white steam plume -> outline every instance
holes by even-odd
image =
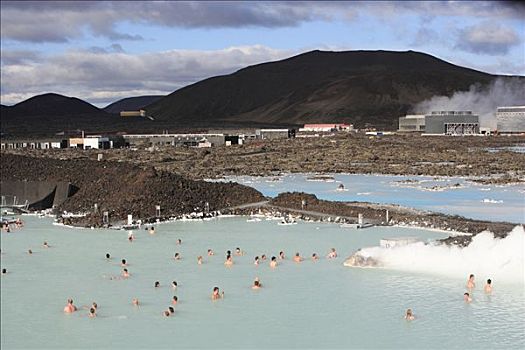
[[[426,245],[421,242],[390,248],[375,247],[362,249],[358,254],[364,257],[370,257],[377,261],[385,268],[408,271],[444,275],[460,279],[466,279],[469,274],[475,274],[479,282],[490,278],[496,283],[500,282],[525,285],[524,261],[525,247],[525,231],[523,226],[516,226],[504,239],[497,238],[490,232],[483,232],[475,236],[467,247],[440,245]]]
[[[452,97],[442,96],[436,96],[421,102],[414,107],[414,112],[421,114],[429,113],[433,111],[458,111],[471,110],[475,114],[479,115],[480,125],[482,127],[496,128],[496,123],[495,114],[497,107],[504,106],[508,106],[525,105],[525,79],[516,77],[503,78],[498,78],[492,82],[489,86],[483,87],[478,84],[471,85],[468,91],[459,91],[454,93]]]

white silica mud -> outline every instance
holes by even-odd
[[[520,285],[522,289],[525,284],[525,263],[524,259],[525,249],[525,232],[522,226],[517,226],[504,238],[495,238],[491,232],[483,232],[473,237],[472,242],[466,247],[430,244],[419,242],[388,248],[378,246],[361,249],[357,254],[383,268],[428,274],[433,274],[466,280],[470,274],[474,274],[479,284],[484,284],[487,279],[491,279],[495,284],[499,283]]]

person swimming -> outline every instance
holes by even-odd
[[[154,283],[154,287],[156,288],[160,287],[160,283],[161,282],[157,281]]]
[[[213,300],[217,300],[223,298],[224,298],[224,292],[220,293],[219,288],[220,287],[214,287],[213,290],[211,298]]]
[[[469,278],[466,285],[467,289],[471,290],[475,288],[474,275],[475,274],[470,274]]]
[[[137,298],[133,298],[132,301],[132,305],[137,306],[139,306],[139,300]]]
[[[275,256],[272,256],[270,263],[270,267],[273,268],[277,267],[277,260]]]
[[[92,318],[96,317],[96,309],[92,307],[91,307],[89,311],[88,317]]]
[[[267,260],[267,258],[265,254],[262,254],[261,257],[262,262],[263,261]]]
[[[30,255],[34,253],[32,251],[30,248],[28,251],[28,255],[29,253]]]
[[[122,277],[125,278],[129,278],[130,276],[130,275],[127,268],[124,268],[121,274]]]
[[[175,310],[171,305],[170,307],[169,305],[168,310],[170,313],[170,315],[173,315],[175,311]]]
[[[93,302],[91,307],[95,309],[96,311],[98,308],[98,304],[95,302]]]
[[[6,268],[2,268],[2,272],[1,270],[2,275],[8,274],[7,273],[7,269]]]
[[[259,265],[259,256],[256,256],[254,260],[254,265]]]
[[[240,256],[244,255],[244,254],[238,246],[235,251],[235,255]]]
[[[72,299],[68,299],[67,301],[67,305],[64,308],[64,312],[67,313],[72,313],[76,311],[77,311],[77,307],[73,304],[73,300]]]
[[[328,259],[336,258],[337,256],[337,254],[335,248],[331,248],[331,249],[330,253],[327,256]]]
[[[468,303],[472,302],[472,298],[471,298],[469,293],[467,292],[465,292],[464,295],[464,301]]]
[[[128,241],[131,242],[134,240],[134,236],[132,234],[128,236]]]
[[[163,312],[163,314],[165,317],[169,317],[170,316],[170,312],[171,311],[167,310]]]
[[[319,259],[318,255],[316,254],[318,253],[313,253],[311,258],[312,258],[313,261],[315,261]]]
[[[172,304],[175,305],[177,305],[178,301],[178,297],[177,296],[173,296],[172,300]]]
[[[109,253],[106,253],[105,257],[107,258],[105,259],[110,259],[111,257]]]
[[[173,289],[175,289],[179,286],[178,285],[177,281],[172,281],[172,285],[171,283]]]
[[[303,261],[303,259],[298,252],[297,252],[294,257],[293,260],[295,262],[299,262]]]
[[[279,258],[282,260],[286,259],[285,258],[284,252],[282,251],[280,251],[279,254]]]
[[[214,254],[214,253],[212,249],[208,249],[207,254],[209,256],[213,256]]]
[[[150,234],[155,234],[155,227],[152,226],[149,231]]]
[[[174,254],[174,259],[176,260],[180,260],[181,258],[180,254],[177,252]]]
[[[484,287],[484,292],[488,294],[492,293],[492,283],[491,279],[487,279],[487,281]]]
[[[45,248],[49,248],[49,246],[47,242],[48,241],[44,241],[43,246]]]
[[[182,244],[182,240],[180,239],[181,238],[177,239],[177,245],[181,245]]]
[[[411,321],[415,319],[415,317],[412,312],[412,308],[411,310],[410,308],[406,310],[406,313],[404,317],[406,320]]]
[[[126,265],[127,267],[127,263],[126,259],[122,259],[121,262],[121,266],[125,267]]]
[[[198,256],[197,261],[198,264],[201,265],[203,261],[203,257],[202,256]]]

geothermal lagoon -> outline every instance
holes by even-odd
[[[424,242],[444,237],[444,233],[405,228],[372,228],[364,230],[343,229],[334,224],[305,223],[289,226],[279,226],[276,221],[249,222],[243,217],[217,219],[199,222],[179,222],[159,225],[154,236],[142,230],[135,232],[136,240],[129,244],[126,231],[77,229],[53,226],[50,219],[24,217],[27,226],[8,234],[2,233],[2,268],[8,268],[8,274],[1,277],[1,349],[26,348],[388,348],[520,348],[524,347],[525,302],[523,278],[523,250],[514,244],[514,251],[505,246],[494,249],[494,241],[490,239],[468,255],[439,249],[432,256],[422,247],[403,258],[394,254],[392,267],[362,269],[342,266],[344,258],[361,247],[375,246],[381,238],[404,236],[416,237]],[[99,304],[98,318],[89,318],[85,309],[68,316],[61,311],[70,296],[78,307],[87,306],[94,301]],[[473,302],[467,305],[462,298],[468,272],[476,273],[478,286],[473,293]],[[255,267],[252,259],[257,255],[276,256],[281,249],[287,257],[273,270],[266,261]],[[501,255],[508,252],[507,265],[477,266],[471,254],[478,258],[499,261]],[[245,252],[245,256],[234,256],[234,265],[229,268],[223,265],[225,252],[238,247]],[[119,261],[126,258],[131,276],[128,280],[109,280],[120,273]],[[173,294],[180,298],[173,317],[166,318],[161,314],[170,304]],[[482,292],[483,278],[493,278],[494,292],[487,296]],[[210,301],[213,286],[219,286],[225,293],[224,300]],[[409,323],[403,319],[404,310],[412,308],[417,318]],[[259,277],[264,286],[259,290],[250,289],[254,277]],[[333,246],[340,256],[334,260],[324,258]],[[295,263],[290,259],[295,252],[300,252],[306,261]],[[523,249],[523,229],[514,238]],[[316,251],[322,258],[315,262],[308,258]],[[178,251],[183,258],[176,262],[172,257]],[[175,279],[179,287],[174,291],[169,284]],[[214,257],[205,255],[209,247],[215,251]],[[132,298],[139,298],[140,306],[131,305]],[[197,265],[198,255],[204,256],[204,264]],[[454,262],[439,266],[448,257]],[[42,248],[43,241],[49,242],[50,248]],[[153,286],[156,280],[162,284],[158,289]],[[108,251],[112,257],[109,261],[104,258]]]
[[[248,221],[250,217],[225,217],[208,220],[170,222],[156,225],[155,235],[143,229],[133,231],[136,240],[129,242],[127,230],[79,229],[54,225],[51,218],[23,216],[25,227],[1,234],[1,266],[9,271],[1,277],[1,349],[32,348],[125,348],[129,349],[170,348],[252,348],[256,349],[309,348],[393,348],[520,349],[525,347],[524,230],[519,226],[505,239],[495,239],[488,233],[477,236],[468,248],[435,246],[434,240],[447,237],[449,233],[414,228],[376,227],[359,230],[343,228],[336,224],[311,222],[282,226],[275,220]],[[338,183],[302,181],[311,193],[331,193],[334,199],[357,191],[370,193],[369,197],[378,198],[386,192],[389,199],[405,197],[388,193],[381,185],[347,187],[349,192],[335,192]],[[345,259],[359,249],[383,262],[378,268],[355,268],[342,266]],[[513,190],[504,192],[505,187],[490,187],[490,194],[517,219]],[[391,249],[377,247],[381,238],[412,237],[420,241],[412,245]],[[406,197],[416,207],[433,202],[429,197],[443,192],[421,191],[420,196]],[[467,276],[475,273],[477,286],[473,291],[471,304],[463,301]],[[250,179],[256,186],[292,190],[285,182]],[[224,266],[226,250],[234,251],[238,246],[245,254],[241,256],[233,255],[233,267]],[[162,316],[175,294],[179,301],[172,317]],[[72,298],[79,311],[69,315],[62,312],[68,298]],[[269,268],[269,259],[284,250],[285,257],[275,269]],[[131,276],[127,279],[115,279],[122,272],[121,259],[126,259]],[[225,292],[224,299],[212,301],[210,297],[215,285]],[[482,291],[486,278],[493,279],[494,291],[489,296]],[[89,318],[87,308],[93,301],[99,305],[96,318]],[[412,308],[416,317],[413,322],[403,319],[406,308]],[[250,288],[257,276],[264,287],[256,291]],[[291,261],[297,251],[306,259],[301,264]],[[325,257],[335,247],[339,256],[333,260]],[[253,264],[254,256],[268,256],[257,266]],[[482,208],[485,204],[467,196],[467,200]],[[383,187],[408,191],[390,182]],[[317,262],[309,259],[314,252],[321,256]],[[132,298],[139,298],[140,306],[131,305]],[[446,203],[453,206],[455,198],[453,194]],[[197,256],[203,256],[203,265],[197,265]],[[175,280],[179,284],[175,290],[169,285]],[[207,249],[212,249],[216,255],[207,256]],[[182,260],[172,259],[178,251]],[[41,246],[46,240],[50,248]]]

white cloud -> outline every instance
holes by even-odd
[[[412,2],[360,1],[356,2],[266,1],[205,1],[199,2],[177,1],[9,1],[1,1],[1,38],[6,39],[31,42],[66,42],[74,38],[82,38],[86,32],[96,36],[103,36],[113,40],[142,40],[141,36],[135,33],[123,33],[116,30],[116,25],[123,22],[140,23],[167,27],[198,28],[230,28],[253,27],[272,28],[297,26],[305,22],[317,21],[354,20],[360,14],[388,19],[409,14],[415,14],[421,16],[465,16],[475,18],[502,18],[523,20],[525,13],[524,7],[517,3],[490,1],[432,1]]]
[[[88,100],[94,103],[102,104],[111,102],[119,98],[147,94],[166,94],[184,86],[212,76],[227,74],[250,65],[289,57],[296,52],[274,49],[259,45],[232,47],[219,50],[173,50],[155,53],[148,53],[136,55],[119,52],[85,50],[81,51],[70,51],[60,55],[44,58],[39,62],[32,62],[21,64],[3,64],[1,70],[2,92],[1,99],[3,104],[13,104],[33,95],[51,91]]]
[[[459,31],[457,41],[455,47],[473,53],[483,53],[491,55],[503,55],[509,52],[512,47],[519,45],[521,41],[519,36],[513,29],[494,22],[485,21],[476,25],[467,27]]]

